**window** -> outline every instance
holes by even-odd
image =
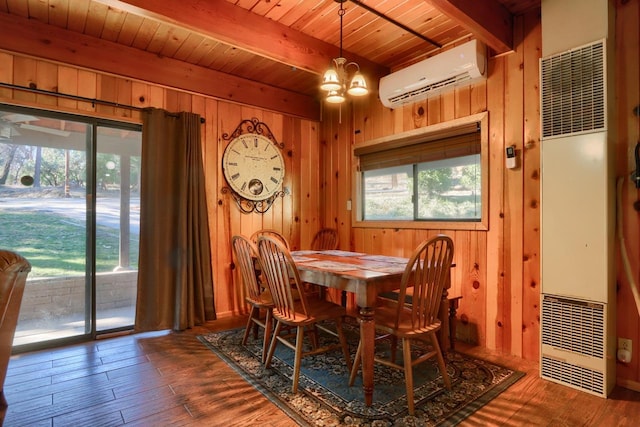
[[[365,143],[355,147],[354,152],[357,162],[358,177],[355,188],[360,189],[354,198],[357,204],[355,226],[428,228],[487,229],[487,140],[486,113],[459,120]]]

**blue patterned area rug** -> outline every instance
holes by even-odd
[[[360,374],[353,387],[348,386],[349,374],[341,352],[337,351],[303,358],[298,393],[292,394],[293,351],[279,343],[270,368],[266,369],[261,363],[261,335],[256,339],[250,339],[245,347],[241,345],[243,328],[202,335],[197,338],[238,372],[249,382],[300,425],[307,426],[422,426],[455,425],[459,423],[521,378],[525,374],[456,352],[446,352],[445,357],[448,371],[452,384],[452,391],[445,388],[435,360],[426,361],[414,368],[415,403],[415,416],[408,416],[403,372],[375,363],[373,404],[370,408],[365,405]],[[356,325],[345,325],[353,357],[355,353],[358,338]],[[376,344],[376,351],[380,353],[389,352],[388,346],[383,341]],[[320,335],[321,341],[332,341],[333,337]],[[399,353],[397,360],[403,360]]]

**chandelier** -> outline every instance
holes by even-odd
[[[340,46],[339,57],[333,58],[330,68],[325,71],[320,88],[327,93],[325,98],[328,103],[339,104],[346,100],[346,94],[353,96],[362,96],[369,93],[366,81],[360,70],[359,64],[353,62],[349,62],[343,56],[343,18],[345,11],[343,4],[346,0],[334,0],[340,4],[339,14],[340,20]],[[349,80],[348,67],[355,67],[355,71]]]

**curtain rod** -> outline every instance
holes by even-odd
[[[119,108],[124,108],[141,111],[149,107],[138,107],[105,100],[95,99],[74,95],[40,89],[39,89],[33,84],[29,87],[0,82],[0,87],[2,87],[19,90],[45,95],[53,96],[85,102],[89,102],[93,105],[97,104]],[[201,117],[200,122],[205,124],[205,119]]]

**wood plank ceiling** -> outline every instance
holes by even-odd
[[[66,40],[66,44],[58,49],[80,52],[94,42],[94,49],[117,45],[123,52],[122,59],[132,58],[141,51],[166,61],[171,60],[224,75],[227,83],[242,85],[249,82],[271,88],[277,96],[308,98],[316,102],[320,95],[318,87],[320,76],[332,58],[338,56],[340,43],[339,3],[332,0],[14,0],[0,0],[0,48],[47,58],[43,37]],[[508,53],[512,48],[512,16],[540,6],[540,0],[489,0],[475,1],[453,0],[348,0],[342,5],[346,10],[343,20],[343,48],[345,57],[358,63],[366,74],[375,78],[421,60],[461,41],[476,38],[486,43],[494,54]],[[128,74],[122,64],[100,64],[107,61],[98,55],[92,58],[96,68],[140,79],[132,65]],[[366,8],[372,8],[436,43],[438,47],[372,13]],[[59,51],[50,58],[90,67],[69,53],[61,59]],[[224,91],[213,91],[211,95],[224,98]],[[32,32],[18,35],[9,31],[28,31]],[[40,39],[40,43],[24,41],[31,38]]]

